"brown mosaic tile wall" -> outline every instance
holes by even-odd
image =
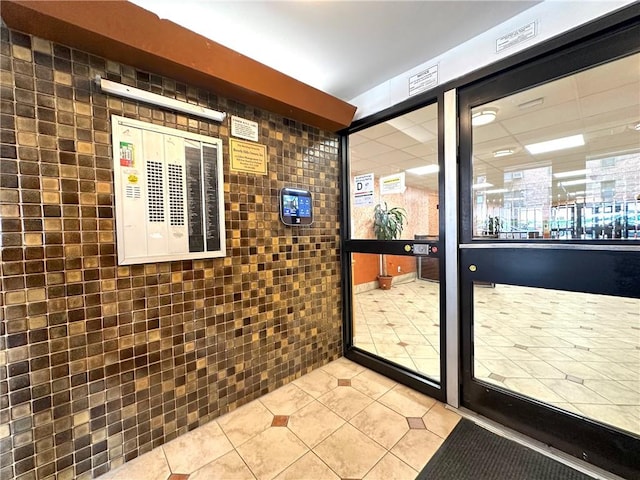
[[[0,370],[0,477],[24,479],[88,479],[96,476],[340,356],[342,350],[339,251],[339,204],[337,138],[331,134],[133,68],[1,27],[1,194],[2,286]],[[227,258],[163,263],[118,267],[116,257],[109,117],[112,113],[224,139]],[[229,173],[228,165],[229,125],[201,121],[101,93],[91,82],[95,75],[251,119],[260,123],[260,143],[268,145],[268,176]],[[314,192],[316,220],[312,227],[293,229],[279,223],[276,194],[285,185],[307,186]]]

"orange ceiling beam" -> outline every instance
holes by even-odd
[[[3,0],[1,17],[10,28],[40,37],[183,82],[244,103],[262,108],[319,128],[334,132],[346,127],[352,122],[356,107],[249,58],[124,0],[100,1],[25,1]]]

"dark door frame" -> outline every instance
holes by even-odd
[[[612,427],[474,379],[473,372],[473,282],[479,281],[640,298],[640,240],[626,240],[573,240],[484,240],[472,238],[472,166],[471,109],[502,97],[630,55],[640,52],[640,24],[636,18],[592,37],[485,80],[460,89],[459,95],[460,147],[460,281],[462,349],[461,395],[462,405],[491,419],[611,472],[630,478],[640,478],[637,460],[640,456],[640,436],[625,433]],[[468,268],[471,264],[477,267],[472,273]],[[599,275],[592,275],[595,268]]]
[[[388,241],[351,239],[350,223],[351,201],[348,150],[348,135],[410,112],[434,104],[438,104],[438,155],[440,170],[438,182],[439,194],[439,208],[443,206],[444,192],[443,157],[444,146],[443,135],[444,122],[443,118],[444,110],[442,99],[443,91],[434,97],[422,98],[421,101],[389,110],[382,115],[376,115],[351,127],[341,135],[342,179],[342,201],[343,211],[341,228],[342,236],[342,257],[343,341],[345,357],[354,361],[440,401],[446,401],[445,379],[446,375],[446,347],[444,323],[445,302],[444,289],[444,261],[443,246],[445,225],[443,214],[439,214],[439,225],[438,252],[436,256],[440,259],[440,378],[439,383],[421,374],[396,365],[379,356],[353,346],[352,311],[352,288],[351,253],[369,253],[414,256],[413,252],[404,250],[406,245],[429,243],[418,240],[396,240]]]

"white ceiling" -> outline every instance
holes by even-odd
[[[505,173],[548,167],[555,173],[586,169],[598,159],[622,156],[640,151],[640,132],[634,128],[640,121],[640,53],[497,100],[478,107],[474,111],[490,108],[497,110],[496,120],[486,125],[473,127],[473,172],[475,178],[482,177],[495,188],[509,187],[505,183]],[[375,172],[376,177],[389,175],[419,166],[437,164],[437,109],[432,105],[350,135],[350,162],[352,174]],[[584,135],[585,146],[536,155],[530,154],[524,147],[530,144],[578,134]],[[619,188],[625,188],[632,197],[640,192],[640,172],[636,167],[623,173]],[[436,191],[438,175],[433,174],[419,176],[407,173],[406,178],[407,185]],[[553,197],[584,189],[584,185],[567,187],[555,182],[551,185]],[[496,158],[494,151],[512,149],[514,154]],[[572,176],[569,180],[577,179],[598,180],[592,171],[593,175]],[[611,174],[621,175],[620,167]]]
[[[483,0],[465,1],[274,1],[132,0],[138,5],[178,24],[312,86],[347,101],[383,82],[439,55],[533,6],[541,1],[489,1]]]

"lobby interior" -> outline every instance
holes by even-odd
[[[430,99],[422,137],[416,140],[416,122],[405,122],[393,93],[377,103],[363,96],[356,106],[305,84],[127,2],[8,2],[2,4],[0,84],[1,119],[0,212],[2,302],[0,308],[0,477],[20,480],[157,479],[414,479],[463,417],[471,418],[498,433],[523,441],[521,436],[473,413],[449,396],[443,346],[445,342],[444,259],[387,254],[395,282],[390,290],[377,289],[378,251],[344,251],[346,223],[352,240],[373,242],[368,207],[345,210],[344,193],[355,175],[374,173],[376,180],[397,170],[400,161],[383,155],[393,149],[382,140],[390,128],[424,147],[401,170],[417,167],[416,156],[444,166],[440,141],[442,113]],[[479,282],[474,287],[474,379],[612,428],[638,441],[640,430],[640,299]],[[116,150],[113,138],[115,118],[134,120],[183,134],[186,142],[220,140],[222,254],[133,262],[123,261],[117,195],[135,195],[137,178],[114,181]],[[408,224],[402,240],[442,241],[445,212],[438,207],[446,193],[437,175],[408,176],[405,192],[385,197],[421,218]],[[226,114],[221,122],[106,92],[95,77]],[[264,145],[264,173],[231,166],[231,142],[240,140],[231,117],[255,124],[256,144]],[[303,188],[313,195],[314,223],[304,227],[284,225],[278,197],[283,187]],[[346,354],[352,349],[430,386],[415,389]],[[558,451],[547,451],[533,440],[534,447],[596,478],[622,478]],[[508,207],[474,191],[479,220],[471,227],[482,236],[488,212]],[[472,178],[495,182],[489,162],[476,161]],[[352,133],[351,124],[387,108],[380,121]],[[377,160],[357,150],[369,143],[382,149]],[[640,140],[632,138],[636,145],[628,164],[640,165]],[[556,235],[568,221],[555,209]],[[640,76],[632,67],[628,86],[632,91]],[[535,216],[531,229],[546,234],[542,221]],[[351,141],[350,167],[346,168],[345,138]],[[481,147],[491,154],[495,141],[484,137]],[[638,256],[637,237],[629,237],[630,253]],[[402,93],[418,113],[419,98]],[[133,225],[134,237],[143,242],[142,225]],[[640,196],[634,204],[640,231]],[[518,157],[505,171],[526,163]],[[395,154],[415,146],[395,145]],[[370,192],[381,199],[380,185]],[[614,28],[604,22],[593,30]]]

